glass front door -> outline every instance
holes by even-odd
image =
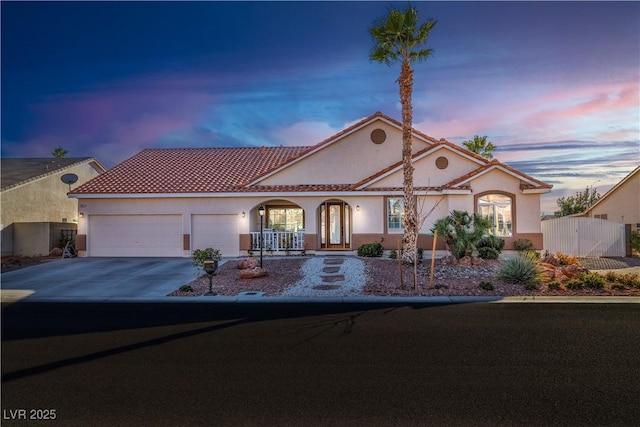
[[[321,247],[328,249],[344,249],[350,247],[350,206],[343,202],[326,202],[321,207]]]

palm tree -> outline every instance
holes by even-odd
[[[69,152],[61,147],[57,147],[52,153],[52,155],[56,158],[65,158],[68,153]]]
[[[422,48],[426,43],[430,31],[438,21],[431,19],[420,26],[418,22],[418,10],[414,7],[408,5],[405,10],[390,9],[387,15],[375,21],[369,31],[374,40],[374,46],[370,53],[370,59],[390,66],[395,63],[400,62],[401,66],[400,76],[398,80],[402,113],[402,133],[403,145],[402,150],[403,170],[404,208],[403,226],[405,231],[403,245],[403,259],[408,262],[413,262],[417,251],[418,223],[416,205],[413,192],[412,135],[412,104],[413,72],[411,63],[424,60],[432,54],[433,50],[429,48]]]
[[[476,134],[473,139],[463,142],[463,144],[467,149],[488,159],[492,159],[493,155],[492,153],[495,148],[492,142],[488,142],[486,135],[481,137]]]

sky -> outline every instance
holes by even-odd
[[[377,111],[401,121],[397,81],[400,65],[387,66],[368,59],[373,43],[367,29],[391,7],[404,8],[405,2],[1,2],[1,157],[49,157],[58,145],[69,151],[68,157],[94,157],[109,168],[146,148],[313,145]],[[438,19],[426,43],[435,53],[425,61],[414,64],[413,127],[433,137],[460,144],[476,135],[486,135],[497,147],[493,157],[555,187],[542,198],[542,212],[553,213],[557,199],[594,186],[602,195],[640,163],[640,2],[414,2],[421,20]]]

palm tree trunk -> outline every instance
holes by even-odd
[[[408,58],[405,58],[402,64],[400,77],[398,81],[399,85],[402,110],[402,130],[403,146],[402,150],[403,162],[403,166],[404,210],[404,218],[403,222],[404,228],[403,251],[402,257],[405,262],[414,262],[417,249],[417,215],[413,187],[413,174],[414,168],[412,162],[412,100],[413,72]]]

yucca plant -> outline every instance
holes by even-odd
[[[540,282],[542,270],[537,261],[537,258],[529,252],[522,252],[513,258],[511,258],[504,262],[499,273],[499,277],[506,282],[521,284],[527,286],[533,286]]]
[[[467,256],[475,255],[478,252],[477,245],[483,238],[487,236],[490,225],[489,219],[476,214],[471,215],[465,211],[460,211],[454,210],[446,217],[437,221],[434,226],[434,230],[438,231],[439,235],[443,236],[452,255],[457,259]]]

